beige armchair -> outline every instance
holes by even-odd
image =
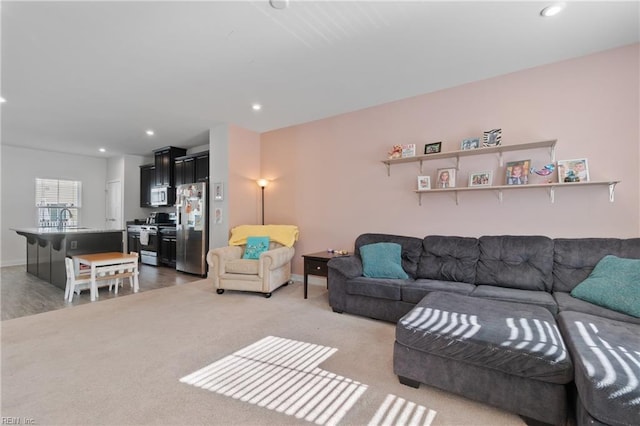
[[[298,235],[297,227],[285,225],[244,225],[232,229],[232,235],[230,241],[230,246],[212,249],[207,253],[207,261],[209,265],[209,275],[212,279],[218,294],[222,294],[226,290],[237,290],[263,293],[268,299],[274,290],[291,282],[291,262],[295,253],[293,245]],[[270,237],[269,249],[259,255],[259,259],[243,259],[246,243],[246,239],[249,235]]]

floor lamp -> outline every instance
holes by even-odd
[[[262,225],[266,224],[265,223],[264,216],[264,210],[265,212],[264,205],[264,192],[265,188],[268,184],[268,180],[264,179],[260,179],[256,181],[259,187],[260,185],[261,191],[261,196],[262,210],[261,208],[262,216]]]

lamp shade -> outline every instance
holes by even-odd
[[[267,179],[260,179],[256,181],[258,185],[259,186],[263,188],[267,186],[269,182]]]

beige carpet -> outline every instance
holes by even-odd
[[[418,418],[416,412],[422,409],[419,424],[448,425],[523,425],[523,421],[514,415],[425,386],[415,389],[401,385],[392,371],[394,325],[351,315],[333,313],[328,305],[326,288],[311,285],[309,299],[303,300],[301,284],[295,283],[276,291],[269,300],[254,294],[228,291],[219,296],[206,280],[176,286],[160,289],[2,322],[2,417],[17,417],[25,425],[31,418],[37,425],[120,425],[151,424],[264,425],[309,424],[332,425],[396,424]],[[287,379],[274,375],[274,380],[251,383],[246,369],[236,369],[222,377],[222,366],[232,364],[237,357],[246,362],[266,362],[270,372],[288,368]],[[284,359],[312,359],[307,368],[281,361],[285,352]],[[324,394],[303,385],[314,380],[324,380]],[[282,398],[265,397],[264,389],[274,389]],[[256,377],[264,377],[264,365],[256,368]],[[247,360],[250,352],[259,354],[260,360]],[[231,384],[247,386],[241,391],[224,385]],[[294,375],[308,381],[289,381]]]

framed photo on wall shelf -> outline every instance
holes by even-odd
[[[437,178],[436,187],[440,189],[451,188],[455,188],[456,178],[456,168],[443,168],[437,170]]]
[[[518,161],[508,162],[506,165],[506,185],[520,185],[528,183],[528,175],[530,170],[530,166],[531,160],[522,160]]]
[[[429,190],[431,189],[431,185],[430,176],[418,176],[417,178],[418,186],[418,190]]]
[[[461,144],[461,150],[463,150],[476,149],[480,147],[480,138],[467,138],[469,139],[464,139]]]
[[[442,141],[434,143],[426,144],[424,150],[424,154],[430,154],[437,153],[441,152],[441,149]]]
[[[474,172],[470,173],[469,178],[469,187],[482,186],[492,186],[492,179],[493,171],[481,171],[479,172]]]
[[[581,182],[588,182],[590,178],[589,177],[588,163],[586,158],[579,158],[581,159],[563,160],[558,160],[558,178],[560,183]]]
[[[402,155],[401,153],[402,158],[411,157],[415,156],[416,154],[416,145],[414,144],[404,144],[406,145],[402,145]]]
[[[492,129],[484,132],[483,137],[483,147],[490,147],[497,146],[501,145],[501,137],[502,129]]]

